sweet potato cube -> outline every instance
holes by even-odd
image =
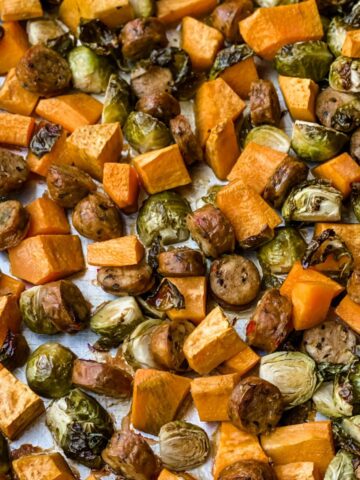
[[[9,329],[12,333],[19,333],[22,319],[17,299],[15,296],[12,295],[0,296],[0,346],[2,346],[6,337],[9,333]]]
[[[33,118],[15,114],[7,113],[0,113],[0,143],[17,146],[24,147],[28,147],[30,143],[31,137],[34,130],[35,124],[35,119]]]
[[[188,16],[185,16],[182,21],[182,27],[181,46],[189,54],[194,69],[201,70],[207,70],[211,68],[216,56],[222,45],[224,40],[223,35],[216,29],[207,25],[200,21]]]
[[[327,468],[335,453],[333,442],[331,421],[319,421],[281,427],[276,428],[272,433],[265,435],[261,435],[261,445],[265,452],[272,460],[277,465],[284,465],[295,462],[313,462],[318,469],[322,478]]]
[[[252,82],[253,82],[259,79],[254,59],[253,57],[249,57],[242,61],[226,68],[219,76],[221,78],[243,99],[247,99],[249,95]]]
[[[216,7],[217,1],[215,0],[157,0],[157,16],[162,22],[167,24],[176,22],[188,15],[194,17],[201,16],[210,12]]]
[[[237,354],[243,348],[243,343],[233,327],[230,324],[226,316],[220,307],[215,307],[187,338],[184,345],[184,354],[188,361],[191,368],[202,375],[208,374],[221,363]]]
[[[355,303],[347,294],[341,301],[335,310],[336,315],[337,315],[357,333],[360,334],[360,304]]]
[[[353,58],[360,58],[360,29],[356,29],[358,30],[354,30],[348,31],[346,33],[345,40],[342,47],[342,55],[345,56]]]
[[[178,289],[184,297],[185,303],[185,309],[172,309],[167,312],[168,317],[173,320],[189,320],[197,324],[201,322],[206,317],[207,281],[206,277],[186,277],[182,278],[168,278]]]
[[[27,162],[30,171],[37,174],[42,176],[46,176],[51,165],[54,163],[58,164],[63,163],[67,163],[66,158],[64,155],[66,144],[67,135],[65,130],[63,130],[60,135],[50,152],[47,153],[41,157],[36,156],[31,150],[28,151]]]
[[[221,122],[212,129],[206,143],[205,157],[207,162],[214,172],[217,177],[222,180],[225,180],[235,163],[240,153],[237,138],[233,121],[230,119]]]
[[[25,284],[20,280],[14,278],[5,274],[1,273],[0,276],[0,296],[12,295],[17,298],[19,298],[21,293],[25,290]]]
[[[135,235],[130,235],[101,242],[96,242],[88,245],[87,252],[87,260],[89,264],[102,267],[116,267],[136,265],[143,259],[145,251],[143,246]]]
[[[30,224],[27,236],[30,237],[37,235],[56,234],[70,234],[70,228],[64,209],[57,204],[47,196],[42,196],[44,197],[38,198],[29,204],[26,208],[30,215]]]
[[[59,18],[71,31],[75,35],[77,34],[77,30],[80,23],[81,15],[79,7],[78,0],[63,0],[59,8]]]
[[[82,18],[91,19],[99,19],[105,23],[109,28],[116,28],[132,19],[133,17],[133,9],[130,0],[77,0],[80,12]]]
[[[293,322],[295,330],[303,330],[311,328],[321,323],[326,319],[333,296],[333,290],[332,286],[326,283],[318,282],[296,282],[292,290],[291,297],[293,308]]]
[[[250,142],[242,152],[227,178],[231,181],[238,179],[242,180],[247,185],[253,188],[257,193],[262,194],[270,178],[274,174],[278,167],[286,158],[287,154],[273,149],[269,147]]]
[[[329,229],[334,230],[337,235],[343,240],[353,256],[355,268],[360,268],[360,224],[356,223],[357,224],[316,223],[315,226],[314,235],[317,236],[321,234],[324,230]],[[328,270],[326,262],[315,266],[316,270],[326,271]]]
[[[40,415],[45,411],[43,401],[26,385],[21,382],[4,367],[0,363],[0,382],[1,386],[0,393],[0,429],[5,436],[12,440],[18,437],[21,432]]]
[[[112,124],[92,125],[84,126],[77,129],[68,137],[66,144],[66,152],[67,160],[82,169],[95,178],[101,181],[103,176],[103,168],[105,163],[110,162],[117,162],[121,154],[123,143],[122,132],[118,123],[110,123]]]
[[[171,472],[168,470],[164,468],[161,472],[157,480],[196,480],[194,477],[187,473],[181,472],[182,473],[177,473]]]
[[[294,462],[296,463],[291,463],[274,467],[276,475],[278,480],[321,480],[319,471],[316,466],[313,462]]]
[[[288,109],[293,119],[311,122],[316,122],[315,107],[315,101],[320,87],[311,79],[283,76],[279,75],[278,79],[281,90]]]
[[[156,193],[171,189],[191,183],[191,179],[177,144],[175,144],[158,150],[147,152],[138,156],[133,159],[133,163],[144,187],[146,191],[150,194]]]
[[[18,480],[76,480],[70,468],[60,453],[51,453],[49,454],[40,454],[24,456],[19,458],[13,462],[13,468]]]
[[[16,66],[29,47],[27,35],[25,31],[18,22],[5,22],[1,25],[4,30],[4,34],[0,42],[0,75],[3,75]]]
[[[83,270],[85,267],[80,238],[76,235],[38,235],[24,240],[17,246],[9,250],[9,258],[12,274],[35,285],[39,285],[60,279]]]
[[[39,95],[28,91],[22,87],[16,76],[15,70],[13,67],[9,72],[0,90],[0,108],[11,113],[27,116],[31,115],[39,99]]]
[[[131,421],[134,427],[142,431],[150,434],[157,435],[161,427],[165,424],[175,419],[183,402],[189,393],[190,389],[191,380],[187,378],[179,376],[166,372],[150,369],[140,369],[136,371],[134,379],[133,396],[131,416]]]
[[[268,463],[268,458],[261,447],[258,438],[254,435],[238,429],[235,426],[228,422],[221,423],[220,429],[219,440],[214,463],[213,470],[214,479],[216,480],[219,476],[222,470],[231,465],[239,461],[253,460],[265,463]]]
[[[320,165],[312,170],[315,177],[328,180],[339,190],[340,190],[344,197],[348,197],[351,192],[351,183],[360,181],[360,167],[354,159],[347,153],[342,153],[342,154]]]
[[[191,393],[194,403],[199,415],[200,420],[205,422],[222,421],[229,421],[229,419],[227,411],[228,401],[232,391],[240,379],[240,374],[230,374],[228,375],[224,375],[195,378],[191,384]]]
[[[198,134],[201,145],[204,147],[211,131],[219,122],[228,119],[235,121],[245,108],[245,103],[229,86],[223,79],[219,78],[215,80],[203,83],[197,91],[195,99],[195,117]]]
[[[129,164],[113,163],[104,163],[103,182],[103,186],[105,191],[118,206],[121,209],[137,206],[139,191],[139,183],[137,174],[135,168]]]
[[[40,17],[43,16],[43,12],[40,0],[1,0],[1,21],[17,21]]]
[[[70,132],[74,132],[77,128],[97,123],[101,115],[103,106],[102,103],[91,96],[81,92],[39,100],[40,101],[36,109],[36,114],[51,122],[63,126],[64,129]]]
[[[229,359],[219,366],[218,369],[222,374],[237,373],[241,375],[241,376],[247,373],[257,365],[260,360],[260,356],[250,347],[243,341],[242,350],[238,353]]]

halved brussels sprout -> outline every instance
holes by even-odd
[[[241,44],[239,45],[233,45],[220,51],[217,55],[209,75],[210,80],[214,80],[227,68],[244,60],[248,58],[254,54],[253,50],[246,44]]]
[[[118,74],[112,74],[109,79],[109,82],[106,90],[102,115],[102,123],[110,123],[119,122],[122,127],[125,123],[127,118],[131,111],[131,94],[130,87],[125,80],[123,80]]]
[[[68,60],[72,74],[73,84],[75,88],[88,93],[102,93],[106,90],[110,76],[112,72],[112,67],[107,58],[103,56],[98,55],[88,47],[82,46],[78,46],[69,53]]]
[[[330,128],[314,123],[297,120],[294,125],[292,134],[291,145],[296,154],[304,160],[316,162],[322,162],[334,157],[340,152],[348,140],[347,135],[334,129]]]
[[[317,412],[330,418],[340,418],[346,415],[352,415],[352,405],[344,401],[339,404],[339,402],[336,402],[334,396],[334,382],[325,382],[317,389],[312,398],[316,408]]]
[[[79,26],[79,39],[81,44],[89,48],[99,55],[108,55],[113,54],[115,50],[119,47],[118,37],[115,31],[111,30],[108,26],[98,19],[87,20],[81,19]]]
[[[44,315],[41,306],[41,285],[36,287],[33,287],[25,291],[21,294],[19,304],[23,320],[30,330],[36,333],[41,334],[52,335],[57,333],[60,331],[47,315]]]
[[[134,297],[127,296],[119,298],[101,305],[90,319],[90,329],[101,336],[101,338],[97,343],[103,346],[112,347],[118,346],[124,338],[134,330],[144,319],[141,311]]]
[[[110,416],[97,400],[78,389],[73,389],[65,396],[52,402],[48,408],[46,414],[46,424],[57,444],[63,449],[66,456],[90,468],[100,469],[103,463],[101,455],[112,435],[114,431],[113,424]]]
[[[72,383],[71,379],[72,375],[73,363],[76,358],[72,351],[58,343],[46,343],[37,348],[30,356],[26,366],[26,376],[28,384],[33,391],[46,398],[59,398],[69,393],[71,389]]]
[[[140,323],[124,341],[122,349],[123,355],[127,362],[135,369],[142,368],[159,368],[159,365],[157,364],[151,351],[151,338],[152,334],[158,326],[162,324],[162,320],[151,319]]]
[[[355,59],[348,57],[340,56],[330,65],[329,82],[330,86],[334,89],[343,92],[349,92],[360,93],[360,59]]]
[[[245,148],[251,141],[259,145],[265,146],[281,152],[287,153],[290,149],[290,145],[291,141],[287,134],[282,130],[276,127],[269,125],[264,125],[253,128],[248,134],[247,133],[244,144]]]
[[[167,311],[173,309],[185,309],[185,300],[183,296],[175,285],[167,279],[164,279],[154,293],[150,296],[147,299],[148,304],[161,311]]]
[[[48,153],[50,153],[61,136],[63,131],[63,129],[60,125],[42,122],[40,122],[36,132],[33,136],[30,143],[30,149],[33,154],[39,158],[41,158]]]
[[[344,21],[350,26],[355,29],[359,29],[360,27],[360,2],[356,1],[349,12],[344,16]]]
[[[144,18],[149,17],[155,15],[156,7],[155,0],[130,0],[130,2],[133,8],[135,16],[136,17]]]
[[[43,45],[47,46],[48,40],[51,40],[61,36],[65,33],[65,31],[61,24],[55,20],[42,18],[44,19],[29,20],[26,25],[26,30],[30,44],[33,45]]]
[[[357,127],[360,118],[360,114],[358,109],[359,105],[359,101],[355,94],[340,92],[329,87],[320,92],[316,99],[316,115],[323,126],[346,132],[348,132]]]
[[[342,47],[346,36],[346,32],[352,28],[346,23],[342,17],[336,16],[331,21],[327,33],[327,43],[333,55],[337,57],[341,55]]]
[[[259,376],[278,387],[282,394],[287,409],[306,402],[313,396],[317,385],[316,364],[310,357],[300,352],[277,352],[262,357],[260,365]]]
[[[171,72],[173,80],[175,86],[179,86],[189,81],[192,75],[192,66],[190,57],[185,50],[174,47],[168,47],[163,49],[155,50],[150,54],[150,59],[152,63],[158,66],[168,68]]]
[[[274,59],[274,64],[275,68],[279,74],[287,76],[303,78],[310,78],[316,82],[324,79],[329,71],[330,66],[333,60],[333,56],[330,52],[326,43],[317,39],[316,41],[311,41],[299,42],[283,46],[277,53]]]
[[[143,112],[131,112],[126,121],[124,128],[124,133],[127,140],[133,148],[142,153],[163,148],[171,144],[172,140],[170,132],[167,126],[159,120]]]
[[[355,458],[352,454],[343,450],[339,450],[336,455],[331,461],[326,471],[325,475],[324,480],[355,480],[358,478],[353,462]]]
[[[360,456],[360,415],[356,415],[354,416],[345,418],[337,420],[333,422],[333,432],[336,443],[341,448],[355,455]]]
[[[210,441],[205,431],[197,425],[182,421],[173,421],[162,426],[159,433],[160,457],[165,467],[175,471],[183,471],[195,468],[203,464],[209,456],[210,450]]]
[[[164,245],[186,241],[189,237],[189,231],[186,226],[186,215],[191,212],[189,204],[186,199],[174,192],[169,191],[152,195],[144,202],[139,212],[137,220],[137,231],[141,240],[146,246],[150,246],[158,236]]]
[[[76,41],[72,35],[68,32],[60,36],[52,39],[47,40],[46,47],[50,48],[59,54],[66,59],[72,49],[74,49],[76,45]]]
[[[6,440],[2,434],[0,432],[0,475],[6,475],[10,470],[10,458],[8,445]],[[8,477],[4,477],[4,479],[6,478]]]

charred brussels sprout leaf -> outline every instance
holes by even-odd
[[[253,51],[249,46],[245,44],[239,45],[233,45],[220,51],[217,55],[209,75],[210,80],[216,79],[225,69],[248,58],[253,55]]]
[[[195,468],[203,464],[209,456],[210,450],[210,444],[209,439],[205,431],[196,425],[182,421],[173,421],[162,426],[159,433],[160,453],[160,457],[165,467],[175,471],[182,471]]]
[[[346,23],[342,17],[336,16],[331,21],[327,33],[327,43],[333,55],[337,57],[341,55],[342,47],[346,36],[346,32],[352,29]]]
[[[141,112],[131,112],[126,121],[124,128],[124,133],[128,141],[133,148],[142,153],[163,148],[171,144],[172,140],[170,132],[168,128],[164,123],[148,114]]]
[[[360,125],[360,99],[355,99],[347,103],[338,107],[335,112],[331,120],[331,126],[337,130],[344,132],[350,132],[355,129]]]
[[[335,441],[338,446],[348,452],[358,456],[360,455],[360,415],[356,415],[351,417],[347,418],[340,419],[333,422],[333,432]]]
[[[136,17],[145,18],[150,17],[155,15],[155,14],[156,9],[155,0],[130,0],[130,2],[133,8]]]
[[[340,418],[344,416],[352,413],[352,407],[349,403],[344,402],[345,409],[336,403],[334,399],[334,382],[325,382],[317,389],[312,399],[315,405],[317,412],[330,418]]]
[[[41,158],[48,153],[51,152],[54,146],[60,137],[62,133],[63,129],[60,125],[54,124],[46,123],[42,125],[40,123],[40,127],[32,138],[30,145],[31,152],[39,158]]]
[[[224,186],[222,185],[212,185],[208,190],[206,195],[201,198],[204,203],[212,205],[216,207],[217,203],[216,202],[216,198],[218,193],[221,189]]]
[[[244,144],[245,148],[251,141],[259,145],[265,146],[281,152],[287,153],[290,149],[290,139],[286,133],[282,130],[276,127],[269,125],[264,125],[253,128],[248,134],[247,133]]]
[[[358,221],[360,222],[360,183],[356,182],[352,184],[351,203],[354,213]]]
[[[168,47],[159,50],[155,50],[151,53],[150,58],[151,62],[156,65],[163,67],[169,68],[172,74],[174,83],[175,85],[179,85],[188,80],[192,73],[192,66],[190,58],[188,54],[184,50],[174,47]]]
[[[0,432],[0,474],[2,475],[6,475],[10,470],[10,459],[8,445],[6,440],[2,434]]]
[[[320,41],[310,41],[306,42],[300,42],[286,45],[279,50],[274,59],[274,64],[276,69],[279,74],[287,76],[305,78],[310,78],[316,82],[325,78],[329,70],[333,57],[328,48],[327,43]]]
[[[79,39],[83,45],[89,48],[99,55],[111,55],[119,46],[119,42],[116,33],[113,31],[99,19],[87,20],[81,19],[79,27]]]
[[[348,57],[340,56],[331,64],[329,76],[329,83],[332,88],[339,91],[344,92],[349,92],[360,93],[360,59],[353,59]]]
[[[60,23],[54,20],[50,19],[37,19],[33,20],[29,20],[26,25],[26,30],[30,44],[33,45],[43,45],[47,46],[47,42],[50,40],[53,40],[63,35],[65,31]]]
[[[91,93],[103,93],[106,89],[112,70],[111,65],[106,57],[97,55],[96,53],[86,46],[80,46],[73,49],[69,54],[68,59],[72,75],[74,87],[84,92]]]
[[[293,126],[293,130],[291,142],[291,146],[298,156],[308,161],[318,162],[322,162],[336,156],[342,149],[348,140],[347,135],[334,129],[330,128],[314,123],[302,121],[296,121]]]
[[[130,366],[136,369],[141,368],[160,368],[153,355],[151,349],[151,341],[152,335],[156,328],[163,323],[162,320],[151,319],[143,322],[136,327],[133,331],[125,340],[122,348],[123,356]]]
[[[163,192],[150,196],[144,203],[139,212],[137,220],[137,231],[142,241],[146,246],[150,246],[158,236],[164,245],[186,241],[189,237],[189,231],[186,226],[186,215],[192,211],[186,199],[174,192]]]
[[[112,74],[109,79],[109,82],[106,90],[102,115],[102,123],[110,123],[119,122],[122,127],[124,125],[128,116],[131,111],[131,94],[130,87],[125,80],[121,78],[116,74]]]
[[[66,58],[70,51],[75,48],[76,44],[74,37],[69,34],[71,33],[64,33],[64,34],[58,37],[53,39],[49,39],[46,43],[46,46],[51,49],[55,51],[63,57]]]
[[[101,453],[106,446],[113,433],[113,426],[111,418],[104,408],[92,397],[77,389],[73,389],[65,396],[52,402],[47,411],[46,418],[46,423],[57,444],[62,448],[67,456],[90,468],[99,469],[102,465]]]
[[[356,475],[355,468],[353,462],[357,459],[350,453],[340,449],[332,460],[329,465],[326,471],[325,475],[324,480],[355,480],[359,477]]]
[[[30,351],[28,344],[25,338],[22,334],[15,334],[9,330],[2,345],[0,349],[0,364],[1,364],[11,371],[23,366],[25,364]]]
[[[28,384],[32,390],[42,396],[49,398],[59,398],[70,393],[72,382],[72,372],[75,355],[67,348],[57,343],[46,343],[37,348],[31,355],[27,363],[26,370],[26,376]]]
[[[359,29],[360,27],[360,3],[357,1],[353,6],[349,13],[348,13],[344,16],[344,20],[346,23],[348,25],[355,29]]]
[[[149,296],[147,299],[148,304],[154,307],[158,310],[163,311],[167,311],[171,309],[185,309],[185,301],[183,296],[178,289],[173,283],[166,279],[161,282],[161,283],[153,295]]]

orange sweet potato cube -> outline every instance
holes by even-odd
[[[293,77],[283,76],[279,75],[278,79],[280,87],[288,109],[293,119],[311,122],[316,122],[315,107],[316,96],[317,96],[320,87],[311,79]]]
[[[249,346],[243,341],[242,349],[234,356],[227,360],[217,368],[222,374],[237,373],[243,376],[251,370],[258,364],[260,360],[260,356]]]
[[[47,196],[42,196],[44,197],[38,198],[29,204],[26,208],[30,215],[30,224],[27,236],[30,237],[38,235],[55,234],[70,234],[70,228],[64,209],[57,204]]]
[[[276,466],[274,468],[278,480],[321,480],[320,472],[314,462],[295,462],[287,464]]]
[[[46,176],[50,167],[54,163],[66,163],[66,159],[63,155],[65,149],[66,143],[67,134],[65,130],[63,130],[55,144],[53,146],[52,150],[41,157],[37,157],[31,150],[28,151],[27,162],[29,168],[32,172],[42,176]]]
[[[254,59],[252,56],[226,68],[219,76],[221,78],[243,99],[247,99],[249,95],[251,87],[251,83],[259,79]]]
[[[176,22],[188,15],[194,17],[203,15],[209,13],[216,7],[217,1],[215,0],[157,0],[157,16],[162,22],[167,24]]]
[[[21,281],[3,273],[1,273],[0,276],[0,296],[12,295],[17,298],[19,298],[21,293],[25,290],[25,284]]]
[[[353,58],[360,58],[360,29],[356,29],[358,30],[351,30],[346,32],[345,40],[342,47],[342,54],[343,56],[347,56]]]
[[[206,277],[186,277],[182,278],[168,278],[169,281],[173,283],[184,297],[185,303],[185,309],[172,309],[167,312],[168,317],[173,320],[189,320],[197,324],[201,322],[205,318],[206,314],[207,285],[207,281]]]
[[[351,299],[349,295],[346,295],[335,309],[335,313],[358,334],[360,334],[360,305],[356,303]]]
[[[39,99],[39,95],[28,91],[22,87],[16,76],[15,67],[9,71],[9,72],[0,90],[0,108],[11,113],[27,116],[31,115]]]
[[[117,163],[104,163],[103,182],[103,187],[106,192],[115,203],[122,209],[136,206],[137,204],[139,192],[139,183],[137,174],[135,168],[129,164]]]
[[[5,339],[7,335],[9,330],[14,333],[19,333],[22,319],[20,311],[18,304],[18,299],[12,295],[0,296],[0,346],[2,346]]]
[[[130,235],[101,242],[96,242],[88,245],[87,254],[87,260],[89,264],[102,267],[116,267],[136,265],[143,259],[145,252],[144,247],[135,235]]]
[[[43,453],[23,456],[15,460],[12,465],[18,480],[43,480],[76,480],[70,468],[61,454],[56,452],[57,453]]]
[[[25,31],[18,22],[3,22],[1,26],[4,30],[4,34],[0,41],[0,76],[8,72],[17,65],[19,61],[23,56],[29,47],[27,35]]]
[[[4,21],[17,21],[40,17],[43,16],[43,12],[40,0],[1,0],[1,5],[0,9],[1,15],[1,19]]]
[[[75,36],[78,31],[78,27],[80,23],[81,15],[78,0],[63,0],[60,5],[59,10],[59,18],[70,30]]]
[[[320,235],[324,230],[329,229],[334,230],[337,235],[342,239],[349,250],[353,256],[355,268],[360,268],[360,223],[354,223],[350,224],[346,223],[315,223],[314,237]],[[335,266],[330,264],[330,270],[328,267],[329,265],[327,260],[325,263],[319,264],[314,267],[316,270],[327,271],[334,271],[332,267]],[[332,260],[332,264],[336,262],[334,258],[328,257],[328,259]]]
[[[28,147],[30,143],[31,139],[35,126],[35,119],[31,117],[26,117],[26,116],[8,113],[0,113],[0,143],[17,146],[24,147]]]

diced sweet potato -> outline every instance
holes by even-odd
[[[335,313],[347,324],[357,333],[360,334],[360,305],[356,303],[347,295],[346,295],[335,309]]]
[[[0,393],[0,429],[7,438],[13,440],[31,423],[40,415],[45,411],[43,401],[26,385],[21,382],[4,367],[0,363],[0,382],[1,386]]]
[[[201,322],[206,317],[207,281],[206,277],[186,277],[182,278],[168,278],[178,289],[184,297],[185,303],[185,308],[177,310],[173,309],[167,312],[168,317],[173,320],[189,320],[197,324]]]
[[[234,356],[229,359],[219,366],[218,369],[222,374],[237,373],[241,375],[241,376],[246,374],[256,366],[260,360],[259,355],[254,352],[244,341],[243,343],[242,350]]]
[[[135,168],[129,164],[115,163],[104,163],[103,182],[103,186],[105,191],[118,206],[120,208],[124,209],[137,207],[137,204],[139,192],[139,180]]]
[[[206,422],[221,421],[229,421],[229,419],[227,411],[228,401],[233,389],[240,379],[240,374],[230,374],[228,375],[224,375],[195,378],[191,384],[191,394],[200,419],[200,420]]]
[[[35,124],[35,119],[33,118],[15,114],[7,113],[0,113],[0,143],[24,147],[28,147],[30,143],[31,137],[34,130]]]
[[[243,347],[243,343],[233,327],[230,324],[227,318],[220,307],[215,307],[187,338],[184,344],[184,354],[191,368],[202,375],[208,374],[221,363],[237,354]]]
[[[58,164],[63,163],[67,163],[66,158],[64,155],[64,151],[66,146],[66,141],[67,135],[65,130],[63,130],[60,135],[53,147],[52,150],[41,157],[38,157],[33,153],[30,150],[28,151],[27,162],[28,167],[32,172],[42,176],[46,176],[51,165],[54,163]]]
[[[16,76],[15,70],[14,68],[9,71],[4,83],[0,91],[0,108],[11,113],[27,116],[31,115],[39,99],[39,95],[28,91],[22,87]]]
[[[231,66],[227,68],[221,73],[219,77],[223,79],[242,99],[247,99],[249,95],[252,82],[253,82],[259,79],[255,63],[253,57],[249,57],[242,61]]]
[[[12,295],[0,296],[0,345],[2,345],[7,335],[9,330],[14,333],[19,333],[22,319],[18,304],[17,298]]]
[[[334,187],[341,191],[344,197],[348,197],[351,192],[351,183],[360,181],[360,167],[354,159],[347,153],[342,153],[342,154],[320,165],[312,170],[315,177],[330,180]]]
[[[1,272],[0,277],[0,296],[11,295],[12,295],[17,298],[19,298],[21,293],[25,290],[25,284],[21,281],[5,274]]]
[[[157,435],[161,427],[165,424],[175,419],[183,402],[189,393],[190,389],[191,380],[187,378],[171,374],[172,373],[149,369],[140,369],[136,371],[134,379],[133,399],[132,403],[131,420],[134,427],[142,431],[150,434]]]
[[[157,0],[157,16],[163,23],[174,23],[186,16],[192,16],[194,17],[203,15],[209,13],[216,7],[217,1],[215,0]]]
[[[66,144],[66,153],[67,161],[77,166],[85,171],[98,180],[102,180],[104,164],[108,162],[117,162],[121,154],[123,143],[122,132],[118,123],[94,125],[83,126],[77,129],[68,137]]]
[[[116,28],[132,19],[133,17],[133,9],[130,0],[77,0],[80,12],[82,18],[91,19],[99,19],[105,23],[108,26],[112,28]]]
[[[252,188],[258,193],[262,194],[270,178],[275,172],[280,164],[284,161],[288,154],[273,149],[269,147],[250,142],[242,152],[228,176],[229,181],[239,179]]]
[[[12,465],[18,480],[76,480],[70,468],[60,453],[53,453],[45,454],[40,454],[23,456],[15,460]]]
[[[360,268],[360,224],[356,224],[316,223],[315,226],[314,235],[317,236],[321,234],[324,230],[329,229],[334,230],[337,235],[343,240],[353,256],[355,268]],[[323,271],[327,271],[326,264],[318,264],[315,268]]]
[[[62,208],[47,196],[42,196],[44,197],[38,198],[29,204],[26,208],[30,215],[30,224],[27,236],[30,237],[37,235],[54,234],[66,234],[70,233],[70,228],[64,209]]]
[[[342,48],[342,55],[345,56],[353,58],[360,58],[360,30],[358,29],[356,30],[351,30],[346,32],[346,34],[344,42]]]
[[[17,246],[9,250],[9,257],[12,274],[33,284],[38,285],[66,277],[77,272],[82,271],[85,267],[80,238],[75,235],[38,235],[24,240]]]
[[[300,41],[320,40],[323,36],[323,29],[317,5],[315,0],[308,0],[301,3],[295,4],[277,6],[268,8],[259,8],[250,16],[239,22],[240,32],[246,43],[260,56],[268,60],[272,60],[277,52],[282,46]]]
[[[17,21],[40,17],[43,16],[43,12],[40,0],[1,0],[1,6],[0,10],[1,14],[1,21]]]
[[[313,462],[297,462],[284,465],[275,466],[274,468],[278,480],[321,480],[320,474],[316,466]]]
[[[77,128],[97,123],[101,115],[103,106],[102,103],[91,96],[80,92],[67,95],[63,95],[59,96],[40,100],[40,101],[36,109],[36,114],[53,123],[61,125],[66,130],[73,133]]]
[[[195,116],[199,139],[202,146],[204,146],[212,129],[221,121],[228,119],[235,121],[245,108],[245,103],[241,99],[229,86],[223,79],[219,78],[215,80],[203,83],[197,91],[195,101]]]
[[[5,22],[1,25],[4,30],[4,34],[0,42],[0,76],[8,72],[16,66],[29,47],[28,39],[25,31],[18,22]]]
[[[139,263],[143,259],[145,251],[143,246],[135,235],[129,235],[122,237],[100,242],[96,242],[88,245],[87,252],[87,260],[89,264],[102,267],[117,267],[135,265]]]
[[[315,107],[315,101],[320,87],[311,79],[291,77],[283,76],[279,75],[278,79],[280,87],[288,109],[293,119],[311,122],[316,122]]]
[[[224,40],[223,35],[217,30],[194,18],[188,16],[183,18],[182,23],[182,30],[181,43],[182,47],[189,55],[194,69],[201,70],[206,70],[210,69],[215,59],[217,53],[220,49]]]
[[[240,153],[237,138],[233,121],[230,119],[221,122],[212,129],[206,143],[205,157],[207,162],[214,172],[217,177],[222,180],[225,180],[230,171],[234,165]]]
[[[291,299],[293,307],[293,323],[295,330],[303,330],[311,328],[323,322],[326,318],[333,296],[333,287],[327,283],[313,281],[311,282],[298,282],[294,284],[291,294]]]
[[[219,440],[216,453],[213,469],[213,474],[215,480],[219,477],[220,473],[228,466],[240,461],[253,460],[266,463],[268,462],[268,458],[259,443],[258,438],[254,435],[238,429],[235,426],[228,422],[221,423]]]
[[[63,0],[59,8],[59,17],[62,22],[69,28],[74,35],[76,35],[78,27],[80,23],[81,15],[79,7],[78,0]]]
[[[168,470],[164,468],[161,472],[157,480],[195,480],[195,478],[189,474],[184,472],[178,473],[171,472]]]
[[[281,427],[275,429],[272,433],[265,435],[261,435],[261,445],[265,452],[272,460],[277,465],[284,465],[295,462],[313,462],[319,470],[321,477],[323,476],[330,462],[335,454],[332,433],[331,421],[319,421]]]

